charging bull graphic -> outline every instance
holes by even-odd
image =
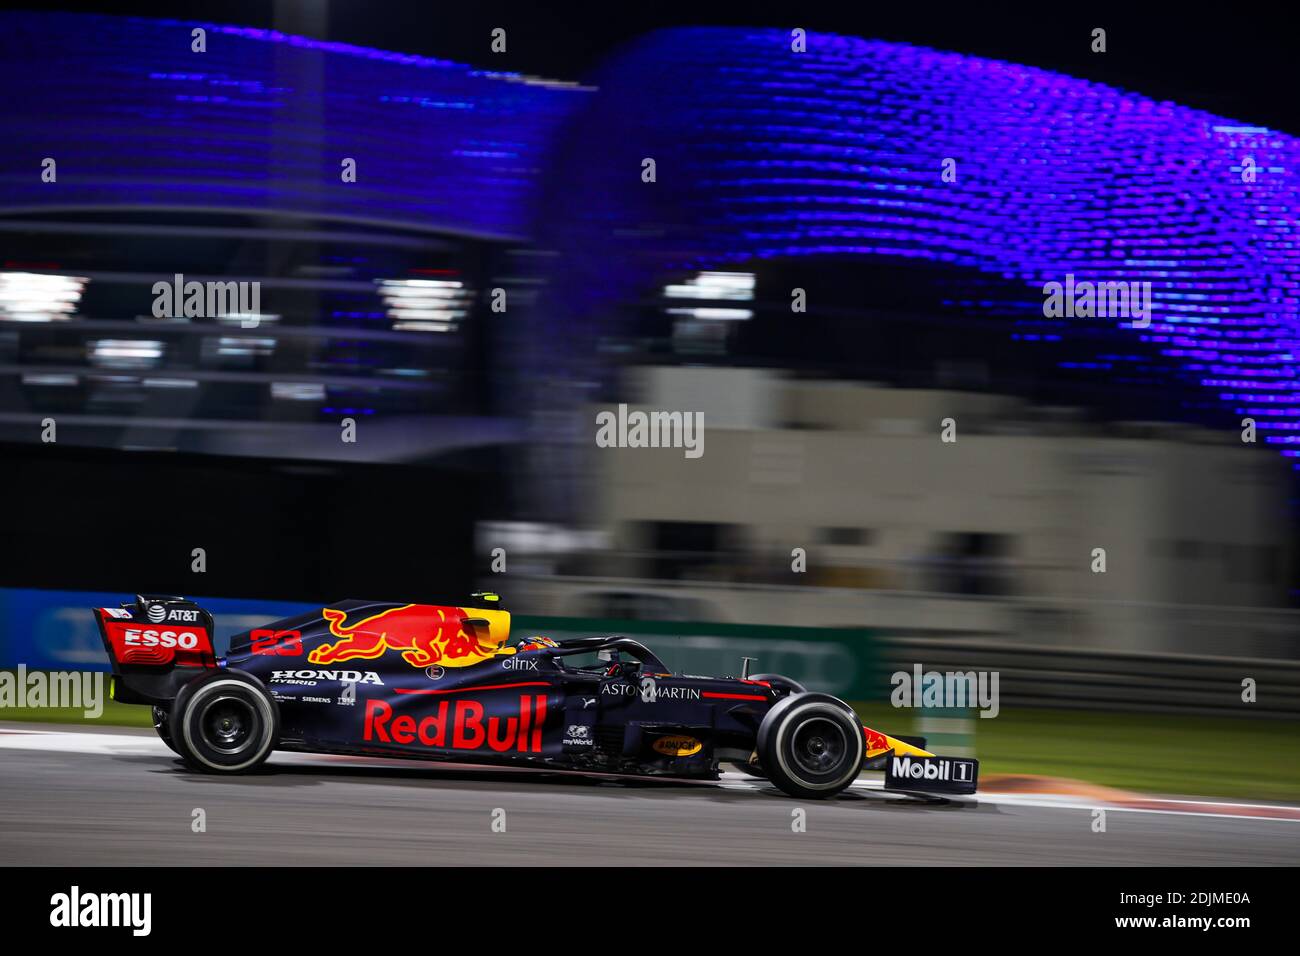
[[[870,757],[891,749],[888,737],[884,734],[866,727],[863,727],[867,754]]]
[[[332,664],[357,659],[376,659],[389,650],[400,650],[405,661],[413,667],[425,667],[435,664],[452,667],[467,666],[494,656],[506,638],[506,624],[498,637],[499,619],[505,612],[411,604],[386,610],[351,624],[343,624],[348,612],[329,608],[322,609],[322,614],[337,641],[319,646],[307,656],[313,664]],[[485,620],[490,624],[466,625],[466,618]]]

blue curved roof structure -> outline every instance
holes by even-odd
[[[1221,409],[1257,419],[1264,439],[1300,456],[1300,400],[1295,361],[1300,304],[1297,280],[1298,140],[1293,136],[1049,71],[900,44],[813,33],[797,53],[786,30],[722,28],[677,29],[649,35],[606,62],[596,93],[442,61],[209,23],[206,53],[190,52],[191,23],[57,14],[0,14],[0,84],[9,92],[0,162],[0,212],[118,206],[299,212],[494,237],[536,237],[561,252],[552,299],[557,324],[589,331],[618,297],[647,289],[656,271],[807,257],[873,256],[947,264],[1020,286],[1024,320],[1036,336],[1075,336],[1083,323],[1106,324],[1114,334],[1092,364],[1100,375],[1121,375],[1139,354],[1158,354]],[[1077,280],[1150,283],[1155,313],[1147,329],[1122,319],[1043,317],[1043,285]],[[43,157],[58,160],[58,185],[38,180]],[[358,182],[339,181],[343,157],[357,159]],[[641,181],[642,160],[656,159],[656,183]],[[955,181],[943,180],[944,160],[954,160]]]
[[[585,94],[578,89],[443,61],[228,25],[74,14],[0,13],[0,85],[8,94],[3,116],[5,148],[0,153],[0,209],[135,207],[292,212],[497,238],[522,237],[539,165],[557,124]],[[57,160],[57,185],[40,182],[40,163],[46,156]],[[191,30],[206,30],[206,52],[192,52]],[[342,159],[356,160],[356,182],[342,182]]]
[[[556,299],[577,302],[580,289],[594,290],[588,319],[644,280],[632,267],[639,262],[693,269],[804,256],[882,256],[952,265],[1020,285],[1023,318],[1037,336],[1073,336],[1084,323],[1109,323],[1116,333],[1092,365],[1103,375],[1123,375],[1125,363],[1144,360],[1124,342],[1158,354],[1222,408],[1255,417],[1268,443],[1300,443],[1300,391],[1296,383],[1299,145],[1296,137],[1049,71],[891,42],[809,34],[806,52],[794,52],[789,30],[697,28],[651,34],[608,63],[578,125],[583,140],[569,149],[570,174],[557,187],[600,195],[637,232],[611,230],[609,208],[578,207],[576,219],[558,220],[553,241],[565,251],[602,248],[604,262],[629,264],[619,273],[576,275]],[[1067,278],[1151,283],[1154,317],[1144,330],[1123,319],[1045,319],[1043,285]],[[656,160],[656,183],[640,181],[644,157]],[[941,176],[947,159],[955,160],[955,182]]]

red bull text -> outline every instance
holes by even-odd
[[[363,734],[364,741],[389,744],[416,745],[438,749],[463,750],[486,750],[494,752],[542,753],[542,732],[547,710],[545,695],[523,695],[519,697],[516,716],[486,716],[483,703],[471,700],[441,701],[433,712],[417,717],[411,714],[394,715],[392,706],[380,700],[369,700],[366,707]]]

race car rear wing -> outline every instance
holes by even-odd
[[[92,608],[112,667],[111,697],[118,702],[161,705],[172,701],[183,685],[205,670],[217,667],[213,641],[215,631],[213,617],[209,612],[182,597],[141,594],[117,608]]]

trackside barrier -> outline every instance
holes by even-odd
[[[1300,718],[1300,662],[1139,652],[1067,650],[970,639],[884,638],[880,640],[881,665],[884,671],[909,670],[919,661],[926,671],[998,671],[1000,676],[1000,705],[1003,709],[1027,707],[1285,718]],[[1243,680],[1255,681],[1256,701],[1243,702]]]

